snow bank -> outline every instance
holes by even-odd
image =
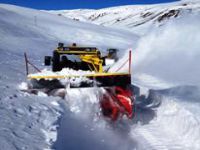
[[[198,87],[192,87],[189,86],[185,87],[180,87],[161,90],[154,90],[154,95],[152,101],[159,100],[161,101],[161,105],[159,107],[152,110],[148,108],[143,108],[138,107],[137,111],[138,121],[137,125],[133,125],[131,128],[131,137],[134,139],[138,139],[139,144],[140,148],[138,149],[191,149],[198,150],[200,147],[200,118],[199,120],[200,111],[199,109],[200,105],[199,96],[195,93],[199,91]],[[148,116],[152,117],[147,124],[144,120],[148,120]],[[150,115],[153,110],[155,117],[153,117]]]
[[[164,98],[163,101],[162,105],[158,110],[158,116],[155,122],[160,124],[164,127],[163,130],[166,130],[171,136],[175,141],[179,141],[183,146],[184,144],[186,149],[194,149],[196,150],[200,148],[200,120],[197,114],[192,113],[187,107],[195,104],[187,103],[181,103],[180,100],[175,99],[171,98]],[[193,107],[200,107],[199,103],[196,103],[196,106]]]
[[[100,95],[101,96],[104,91],[105,93],[104,89],[98,88],[83,88],[81,89],[67,89],[66,92],[66,100],[68,104],[68,106],[71,112],[79,114],[79,118],[80,116],[83,120],[83,118],[87,118],[92,117],[94,120],[96,116],[97,118],[100,111],[99,104]]]

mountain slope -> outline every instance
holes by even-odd
[[[199,12],[200,10],[200,3],[197,1],[194,2],[190,1],[185,1],[187,2],[181,1],[183,2],[176,2],[167,4],[145,5],[126,6],[114,7],[96,10],[68,10],[54,11],[50,11],[50,13],[61,15],[75,20],[93,23],[96,24],[107,26],[111,26],[117,28],[124,28],[138,33],[139,34],[143,34],[155,27],[163,25],[167,21],[177,17],[180,18],[185,17],[185,14],[195,14]]]
[[[116,30],[99,26],[93,25],[86,23],[80,23],[73,21],[69,19],[65,19],[62,17],[56,16],[40,11],[23,8],[19,8],[15,6],[9,6],[9,9],[5,9],[6,5],[1,4],[1,42],[0,44],[6,48],[9,38],[14,38],[13,41],[18,41],[20,40],[25,42],[15,44],[14,42],[10,43],[9,48],[12,49],[11,46],[15,46],[14,44],[18,45],[24,51],[25,48],[31,48],[26,41],[28,37],[28,39],[34,43],[39,41],[43,46],[44,44],[49,45],[49,40],[54,41],[62,41],[66,43],[70,43],[74,42],[85,45],[92,45],[93,42],[95,46],[97,42],[98,44],[107,48],[108,47],[115,47],[115,42],[117,39],[119,46],[123,47],[129,47],[126,45],[133,45],[133,39],[136,39],[136,35],[123,31]],[[108,41],[106,44],[103,40]],[[13,19],[7,19],[11,17]],[[61,28],[57,28],[57,24],[59,27]],[[39,43],[37,47],[40,45]]]

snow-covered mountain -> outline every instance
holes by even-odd
[[[155,27],[165,24],[165,22],[174,18],[179,18],[183,17],[184,18],[187,14],[191,14],[192,15],[200,12],[200,2],[198,1],[182,1],[180,2],[176,2],[167,4],[145,5],[135,5],[115,7],[108,8],[96,10],[81,9],[73,10],[68,10],[50,11],[50,13],[56,14],[60,16],[64,16],[68,18],[70,18],[74,20],[88,22],[100,25],[109,26],[111,26],[117,28],[124,28],[138,33],[139,34],[143,34]]]
[[[196,150],[200,149],[200,109],[200,97],[199,92],[200,83],[199,52],[200,34],[199,28],[200,23],[199,1],[192,2],[184,1],[168,4],[141,6],[126,6],[96,10],[76,10],[66,11],[67,17],[76,19],[69,19],[61,15],[55,15],[45,11],[41,11],[10,5],[0,4],[0,88],[2,92],[0,94],[0,149],[50,149],[55,148],[59,150],[72,149],[111,149],[121,150],[140,149],[138,150],[153,149],[159,150],[162,149],[191,149]],[[27,52],[30,60],[40,68],[43,68],[42,63],[43,56],[50,54],[60,40],[65,43],[70,43],[75,42],[82,45],[89,45],[96,46],[104,52],[105,48],[115,47],[120,49],[120,59],[113,69],[123,63],[126,58],[126,51],[129,47],[133,49],[132,82],[141,87],[142,93],[148,94],[152,101],[137,102],[136,117],[132,120],[130,124],[124,123],[114,126],[108,126],[105,120],[96,118],[91,111],[99,112],[97,111],[99,96],[104,89],[100,88],[88,89],[64,89],[66,96],[64,100],[57,97],[48,96],[44,93],[40,92],[37,96],[21,92],[20,89],[26,88],[26,79],[23,52]],[[133,32],[141,34],[139,35],[134,34]],[[118,21],[115,19],[123,19]]]

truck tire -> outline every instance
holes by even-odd
[[[61,70],[60,63],[60,56],[58,52],[56,51],[53,52],[52,65],[52,70],[53,72],[60,71]]]
[[[52,60],[51,56],[45,56],[44,62],[45,66],[50,66],[51,64],[51,60]]]

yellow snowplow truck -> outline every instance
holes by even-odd
[[[31,74],[28,73],[28,64],[32,65],[25,55],[27,75],[32,87],[32,91],[48,91],[47,93],[55,89],[66,88],[66,86],[71,88],[94,87],[104,87],[105,91],[100,97],[99,103],[103,116],[107,117],[114,121],[124,115],[131,119],[134,115],[134,95],[132,91],[131,84],[131,50],[129,53],[129,58],[114,72],[108,72],[106,68],[105,69],[108,59],[109,61],[113,60],[113,64],[117,59],[117,49],[109,49],[107,56],[102,56],[100,51],[95,47],[78,47],[75,43],[70,46],[66,46],[65,47],[63,43],[59,43],[57,48],[53,52],[53,56],[45,56],[45,66],[52,66],[52,71],[55,73],[49,74],[43,74],[38,68],[37,71],[41,73]],[[59,74],[63,68],[71,68],[75,70],[90,70],[91,72],[84,74],[80,74],[76,71],[72,74],[64,73],[66,74]],[[118,71],[128,63],[129,65],[129,72],[120,72]],[[74,78],[80,78],[80,83],[76,84],[72,83]],[[62,82],[62,79],[67,79],[68,83]]]
[[[74,70],[78,70],[91,71],[91,74],[84,75],[80,75],[76,74],[72,75],[67,74],[65,75],[32,75],[28,75],[28,78],[32,80],[36,80],[39,82],[44,80],[46,84],[46,79],[51,79],[52,81],[67,78],[69,79],[74,78],[85,77],[89,79],[89,80],[94,82],[80,84],[79,87],[91,87],[95,86],[104,87],[108,87],[117,86],[126,87],[131,84],[131,73],[130,69],[131,59],[131,52],[129,55],[129,59],[124,63],[129,63],[129,72],[110,72],[106,71],[110,68],[103,69],[103,66],[106,66],[107,62],[112,60],[114,62],[113,63],[118,59],[117,54],[117,49],[108,49],[108,54],[105,56],[101,56],[101,52],[95,47],[80,47],[75,44],[75,43],[70,46],[64,46],[64,44],[63,43],[59,43],[57,48],[53,51],[53,56],[45,56],[44,62],[46,66],[52,66],[52,71],[54,72],[58,72],[62,70],[64,68],[70,68]],[[70,86],[70,87],[74,88],[78,88],[71,85]]]
[[[63,43],[59,43],[57,48],[53,52],[53,56],[45,56],[45,65],[47,66],[52,65],[52,71],[54,71],[54,72],[62,70],[64,68],[71,68],[75,70],[87,70],[94,71],[99,73],[103,73],[103,67],[106,63],[105,60],[106,58],[110,58],[116,61],[117,59],[117,49],[108,49],[108,54],[109,55],[101,57],[101,52],[95,47],[80,47],[75,44],[77,43],[73,43],[72,46],[69,46],[65,47]],[[72,56],[73,55],[74,55],[78,56],[81,61],[76,61],[71,60]],[[71,55],[71,59],[70,57]]]

